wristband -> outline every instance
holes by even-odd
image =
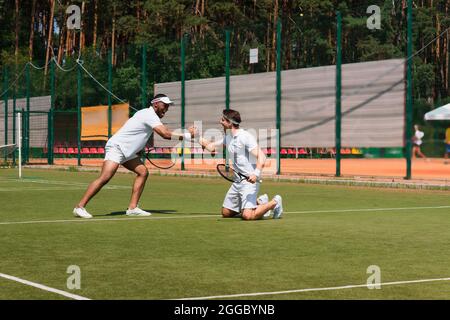
[[[192,138],[191,133],[187,132],[185,133],[183,133],[183,139],[186,140],[190,140]]]
[[[256,169],[253,173],[257,178],[259,178],[261,173],[261,170],[260,169]]]

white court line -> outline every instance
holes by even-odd
[[[0,272],[0,277],[10,280],[14,281],[30,286],[46,291],[58,294],[72,299],[79,300],[91,300],[91,299],[60,290],[36,283],[26,280],[13,276],[1,273]]]
[[[450,208],[450,206],[426,206],[424,207],[408,207],[386,208],[377,208],[355,209],[347,209],[331,210],[327,210],[305,211],[298,211],[286,212],[289,213],[335,213],[356,212],[361,212],[382,211],[386,211],[407,210],[411,210],[432,209],[446,209]]]
[[[333,287],[317,288],[313,288],[290,290],[282,291],[266,292],[248,293],[225,295],[221,295],[200,297],[196,297],[173,299],[174,300],[196,300],[219,299],[224,299],[242,297],[256,296],[271,295],[275,295],[297,293],[309,292],[322,291],[327,291],[347,289],[356,288],[361,288],[365,287],[368,288],[368,284],[354,285],[349,285]],[[446,281],[450,281],[450,278],[438,278],[436,279],[425,279],[419,280],[401,281],[381,283],[379,285],[383,286],[398,285],[420,283],[429,282]],[[376,285],[374,284],[369,284],[370,285]]]
[[[88,219],[84,219],[80,218],[68,220],[38,220],[22,221],[0,222],[0,225],[29,224],[52,223],[65,223],[78,222],[111,221],[128,221],[132,220],[136,221],[141,220],[153,220],[174,219],[178,219],[201,218],[219,218],[219,215],[214,215],[208,214],[210,215],[199,215],[183,216],[161,217],[144,217],[122,218],[104,218],[98,219],[94,218]]]
[[[57,185],[63,185],[64,187],[68,186],[75,187],[86,188],[89,184],[90,183],[76,182],[65,181],[53,180],[41,180],[23,179],[19,179],[13,178],[15,179],[0,179],[0,182],[10,182],[31,183],[43,184],[48,185],[48,184]],[[130,186],[118,185],[114,185],[110,184],[112,185],[107,185],[102,188],[105,189],[131,189],[131,184]]]
[[[49,220],[40,220],[20,221],[0,222],[0,225],[30,224],[47,223],[64,223],[79,222],[102,221],[114,221],[147,220],[177,219],[202,218],[220,218],[220,215],[214,214],[198,213],[198,215],[183,216],[161,217],[145,217],[123,218],[105,218],[99,219],[93,218],[93,219]],[[317,213],[334,213],[357,212],[385,211],[410,210],[433,209],[446,209],[450,208],[450,206],[428,206],[424,207],[410,207],[388,208],[374,208],[352,209],[330,210],[322,210],[300,211],[296,211],[286,212],[283,214]],[[185,212],[182,214],[196,214],[194,213],[189,213]]]

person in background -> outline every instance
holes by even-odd
[[[422,153],[421,148],[421,144],[423,143],[422,139],[424,136],[424,132],[420,131],[420,129],[418,125],[414,125],[415,132],[412,138],[413,145],[412,152],[412,158],[415,159],[416,155],[426,159],[426,156]]]
[[[450,149],[450,126],[446,129],[445,136],[445,152],[444,159],[445,157],[444,164],[449,164],[448,157],[449,159]]]

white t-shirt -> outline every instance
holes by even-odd
[[[257,160],[255,156],[250,152],[258,146],[255,138],[248,132],[242,129],[238,129],[236,135],[227,134],[224,138],[224,144],[226,145],[228,153],[228,158],[233,162],[233,166],[234,170],[246,175],[250,175],[254,172],[256,168],[256,164]]]
[[[415,131],[415,142],[414,142],[415,144],[420,146],[422,143],[422,139],[424,136],[424,132],[423,132],[419,130]]]
[[[152,107],[147,108],[137,112],[108,140],[107,144],[118,145],[125,157],[129,157],[141,151],[145,146],[153,131],[153,128],[162,124],[160,119]]]

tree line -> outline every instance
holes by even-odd
[[[223,76],[225,55],[225,31],[230,30],[231,74],[274,71],[276,67],[276,29],[279,20],[282,25],[282,70],[335,64],[336,43],[336,10],[341,11],[343,19],[342,50],[344,63],[406,57],[407,21],[407,0],[359,1],[355,0],[138,0],[130,2],[115,0],[102,1],[98,0],[18,0],[10,1],[0,0],[0,45],[1,51],[0,66],[8,66],[11,79],[20,71],[20,66],[29,61],[44,67],[44,74],[48,75],[48,62],[53,58],[64,68],[70,68],[78,57],[82,57],[83,63],[103,83],[107,83],[107,57],[111,54],[114,71],[113,90],[136,105],[140,103],[141,67],[142,45],[147,45],[147,88],[150,93],[155,82],[175,81],[180,79],[180,43],[183,36],[187,38],[186,61],[188,79]],[[413,47],[416,54],[413,58],[414,102],[415,118],[419,119],[436,104],[447,100],[450,95],[449,30],[450,25],[449,0],[414,0],[413,5]],[[75,72],[57,78],[58,108],[73,108],[76,76]],[[73,4],[79,6],[81,13],[81,30],[68,29],[66,8]],[[368,5],[378,5],[381,10],[381,29],[368,29],[366,24],[370,14],[366,12]],[[105,96],[98,87],[86,85],[83,94],[92,103],[104,101]],[[33,89],[37,92],[48,90],[47,77],[40,81],[33,72]],[[249,48],[259,48],[259,64],[249,64]]]

